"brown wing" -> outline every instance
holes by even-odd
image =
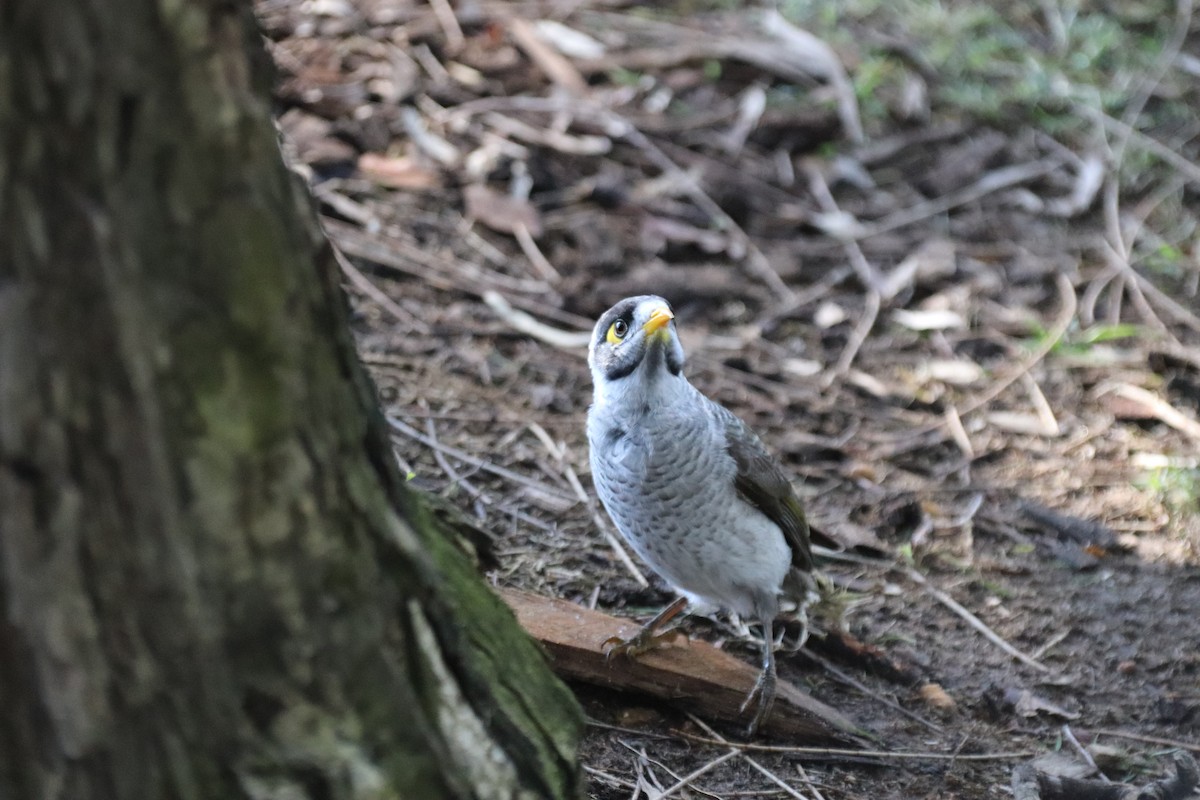
[[[725,423],[727,447],[737,466],[735,487],[740,496],[763,513],[781,528],[792,554],[792,566],[810,573],[813,569],[809,529],[800,500],[796,495],[787,476],[756,435],[735,416],[719,406]]]

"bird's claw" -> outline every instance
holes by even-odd
[[[624,639],[618,636],[612,636],[605,640],[601,646],[604,653],[606,662],[610,662],[614,656],[621,655],[631,659],[635,659],[644,653],[658,648],[667,646],[674,640],[682,638],[684,642],[688,641],[687,633],[677,628],[659,634],[644,628],[628,639]]]

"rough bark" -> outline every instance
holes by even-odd
[[[578,792],[574,747],[581,720],[573,700],[461,554],[436,532],[398,476],[370,386],[354,356],[335,267],[303,190],[281,164],[269,112],[266,62],[246,5],[215,0],[8,0],[0,6],[0,704],[0,798],[313,798],[558,797]]]

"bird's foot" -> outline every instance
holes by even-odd
[[[656,632],[668,623],[686,607],[687,601],[686,597],[679,597],[659,612],[656,616],[643,626],[636,635],[627,640],[614,636],[601,643],[607,661],[611,661],[613,655],[622,654],[629,658],[635,658],[641,654],[658,647],[665,646],[668,641],[682,636],[686,642],[686,634],[676,628],[660,634]]]
[[[620,655],[631,659],[635,659],[642,654],[658,648],[667,646],[676,640],[688,641],[688,637],[685,632],[677,628],[659,633],[649,625],[644,627],[636,634],[628,639],[615,636],[609,638],[602,643],[602,648],[606,661],[611,661],[613,657]]]
[[[797,619],[800,629],[793,651],[797,651],[804,647],[808,640],[810,633],[810,627],[806,604],[802,604],[797,611]]]
[[[776,675],[774,669],[765,669],[760,674],[754,685],[739,708],[739,713],[745,713],[751,706],[756,704],[755,712],[747,730],[747,736],[752,737],[769,716],[774,704],[776,693]]]

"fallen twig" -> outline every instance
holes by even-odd
[[[1115,394],[1132,401],[1146,408],[1153,417],[1190,437],[1200,441],[1200,423],[1192,419],[1161,398],[1143,388],[1128,384],[1122,384],[1110,390]]]
[[[482,298],[487,306],[505,322],[519,332],[561,349],[569,351],[582,356],[586,356],[586,349],[590,341],[591,333],[586,331],[568,331],[553,327],[540,322],[526,312],[514,309],[505,297],[497,292],[491,290],[482,292]]]
[[[1056,284],[1059,292],[1060,308],[1059,313],[1047,334],[1035,349],[1014,369],[1008,374],[994,383],[988,391],[958,409],[959,416],[964,417],[988,404],[1029,371],[1052,351],[1065,334],[1075,314],[1077,307],[1077,301],[1074,289],[1069,278],[1059,272],[1056,276]]]
[[[508,32],[517,44],[552,82],[573,94],[579,96],[585,95],[588,89],[586,81],[570,60],[544,41],[534,26],[524,19],[514,18],[507,21]]]
[[[943,728],[880,694],[845,672],[837,668],[826,659],[807,649],[801,654],[806,658],[821,666],[827,672],[843,683],[852,687],[864,695],[896,711],[935,732],[942,732]]]
[[[1200,743],[1190,742],[1163,737],[1153,736],[1115,729],[1093,728],[1095,729],[1080,729],[1093,736],[1107,736],[1174,748],[1200,753]]]
[[[430,4],[446,38],[446,43],[445,47],[448,54],[452,55],[461,50],[465,40],[464,34],[449,0],[429,0]]]
[[[677,782],[669,787],[657,796],[661,800],[669,797],[690,786],[694,780],[725,762],[741,755],[740,751],[734,749],[712,760],[677,780]]]
[[[1064,738],[1093,771],[1100,776],[1100,781],[1104,783],[1111,783],[1111,781],[1100,769],[1092,756],[1077,739],[1071,729],[1069,724],[1063,724],[1060,729]]]
[[[773,783],[781,788],[788,795],[799,800],[808,800],[804,796],[776,775],[749,756],[745,755],[745,751],[732,746],[731,754],[743,755],[745,762]],[[688,717],[695,724],[716,740],[725,742],[729,745],[728,741],[703,721],[689,712]],[[815,796],[820,798],[819,792]]]
[[[1037,754],[1031,751],[1019,751],[979,754],[945,753],[910,751],[862,750],[842,748],[829,748],[798,746],[785,746],[735,742],[701,736],[676,729],[673,734],[695,742],[719,746],[735,747],[739,749],[753,752],[821,756],[835,756],[906,760],[963,761],[985,762],[990,761],[1007,761],[1031,758]]]
[[[429,334],[430,328],[423,321],[399,305],[365,276],[354,266],[350,262],[338,248],[334,247],[333,251],[342,271],[353,285],[357,289],[394,317],[398,321],[405,325],[408,330],[418,333]]]
[[[904,572],[911,580],[919,585],[931,596],[965,621],[973,628],[1002,650],[1023,663],[1042,672],[1052,672],[1051,668],[1039,662],[1016,648],[997,634],[977,617],[947,594],[929,583],[927,579],[913,568],[905,568]]]
[[[693,177],[680,167],[643,133],[630,123],[612,112],[606,112],[610,118],[624,123],[626,128],[623,138],[643,151],[655,165],[668,176],[677,180],[696,204],[736,241],[746,254],[744,262],[750,271],[776,294],[777,302],[786,305],[794,299],[795,293],[780,277],[768,260],[751,238],[703,189]]]
[[[1061,165],[1061,160],[1055,156],[1033,162],[1000,168],[986,174],[973,184],[941,197],[922,202],[892,214],[874,223],[864,223],[854,236],[859,239],[870,238],[923,220],[977,200],[989,194],[1033,179],[1049,173]]]
[[[446,454],[510,481],[527,487],[573,505],[579,501],[573,494],[568,494],[556,488],[473,455],[460,449],[436,441],[391,415],[387,415],[386,419],[390,427],[410,438],[415,440],[428,447],[442,450]]]

